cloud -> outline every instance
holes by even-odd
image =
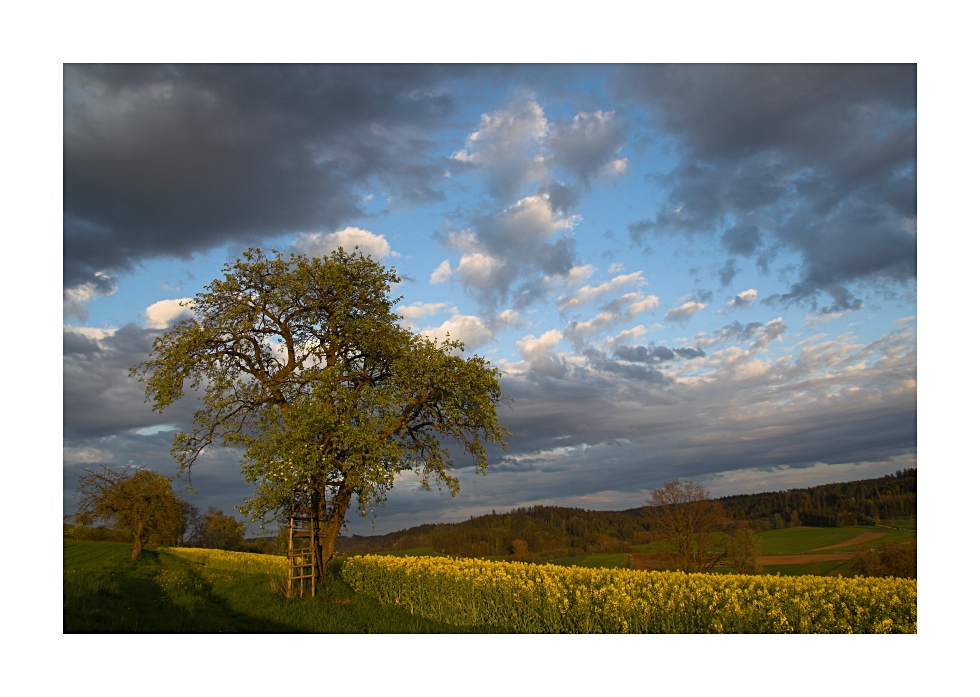
[[[659,297],[651,295],[646,296],[639,292],[631,292],[610,301],[600,308],[600,312],[588,320],[583,321],[575,320],[569,322],[564,331],[564,336],[578,346],[582,344],[586,337],[597,334],[609,328],[633,319],[643,312],[652,312],[659,307]],[[603,289],[600,293],[592,292],[598,289],[591,289],[585,295],[590,299],[597,297],[609,289]]]
[[[179,299],[163,300],[150,305],[145,311],[146,326],[151,329],[167,329],[180,319],[191,316],[193,311],[190,305],[193,301],[192,297]]]
[[[706,307],[706,303],[697,302],[692,300],[670,310],[664,316],[665,320],[669,322],[682,322],[689,319]]]
[[[499,200],[509,199],[519,194],[524,187],[543,178],[547,172],[542,146],[548,131],[548,124],[542,108],[533,99],[513,103],[508,108],[482,115],[477,129],[468,136],[465,148],[454,153],[452,157],[455,161],[475,167],[487,173],[489,191]]]
[[[709,335],[702,333],[697,334],[693,339],[697,347],[705,348],[727,343],[741,343],[754,340],[756,348],[762,348],[781,336],[786,331],[787,326],[781,317],[765,323],[754,321],[744,325],[737,321],[725,326]]]
[[[677,138],[679,162],[673,171],[656,180],[667,187],[668,195],[658,214],[631,223],[628,228],[633,243],[642,245],[653,230],[717,239],[730,254],[754,258],[763,269],[775,253],[795,254],[800,258],[798,279],[781,297],[784,302],[816,303],[818,295],[830,295],[829,312],[860,308],[861,300],[853,295],[857,283],[871,289],[878,282],[905,284],[916,277],[916,68],[909,65],[714,65],[632,66],[622,69],[610,83],[615,94],[642,102],[670,137]],[[722,272],[722,286],[734,275]]]
[[[456,69],[442,66],[220,65],[65,65],[63,89],[64,153],[64,284],[71,290],[97,281],[96,273],[111,275],[131,271],[144,259],[183,258],[227,244],[255,244],[268,237],[314,229],[340,229],[362,213],[363,189],[372,184],[389,190],[392,204],[440,200],[445,166],[433,153],[430,136],[455,110],[455,103],[437,84]]]
[[[450,318],[437,327],[427,327],[419,332],[424,336],[436,342],[443,342],[448,334],[450,339],[462,341],[467,350],[473,350],[490,342],[493,337],[493,329],[478,317],[470,315],[455,314]]]
[[[561,281],[575,270],[577,276],[588,270],[575,264],[574,241],[568,235],[579,220],[574,216],[563,217],[554,212],[548,194],[536,194],[522,199],[499,213],[478,217],[470,230],[449,234],[446,245],[466,250],[451,275],[488,308],[511,304],[511,295],[515,307],[525,307],[541,296],[555,279]]]
[[[599,176],[618,176],[626,171],[628,159],[617,157],[627,138],[627,124],[613,112],[596,111],[591,113],[578,113],[569,124],[554,126],[546,142],[552,151],[555,165],[570,171],[586,185]]]
[[[750,307],[753,305],[758,296],[758,291],[754,289],[749,289],[738,294],[725,305],[725,310],[731,310]]]
[[[528,335],[519,340],[516,345],[518,350],[527,366],[528,370],[535,374],[552,378],[563,378],[568,371],[566,360],[552,351],[562,338],[562,333],[557,330],[552,329],[538,337]]]
[[[372,257],[376,260],[382,260],[393,254],[391,249],[383,234],[374,234],[369,231],[354,227],[348,227],[339,231],[328,233],[301,233],[293,243],[293,247],[300,253],[310,256],[327,256],[333,251],[341,247],[348,253],[355,253],[355,247],[361,253]]]
[[[73,317],[85,322],[88,317],[88,310],[85,304],[95,296],[110,296],[117,290],[115,280],[108,275],[100,271],[92,273],[92,279],[63,290],[63,315],[66,320]]]
[[[416,320],[434,314],[450,307],[450,303],[446,302],[426,303],[419,301],[407,305],[403,304],[399,305],[395,308],[395,312],[402,316],[410,326],[416,326]]]
[[[439,265],[432,273],[430,277],[430,284],[439,284],[444,282],[451,278],[452,272],[451,266],[449,260],[443,260]]]
[[[596,300],[606,294],[628,285],[644,285],[643,271],[639,271],[629,274],[621,274],[608,281],[596,286],[584,286],[570,296],[563,296],[558,299],[558,307],[562,310],[583,306]]]

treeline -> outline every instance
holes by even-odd
[[[528,508],[518,508],[506,513],[493,513],[456,523],[421,526],[380,536],[355,536],[338,538],[337,546],[338,552],[349,553],[431,547],[439,553],[470,557],[537,554],[559,552],[571,555],[600,552],[627,551],[631,545],[651,541],[649,523],[641,509],[620,512],[587,510],[567,507],[536,506]]]
[[[285,542],[278,537],[246,540],[244,536],[245,524],[231,515],[226,515],[222,510],[211,507],[202,515],[197,508],[185,502],[181,508],[181,518],[173,525],[150,533],[147,540],[149,544],[190,547],[272,554],[285,554]],[[108,526],[91,526],[76,524],[64,524],[64,534],[65,538],[99,541],[131,542],[133,538],[132,531],[124,525]]]
[[[597,511],[555,506],[536,506],[514,509],[506,513],[493,513],[450,524],[428,524],[379,536],[339,536],[336,549],[340,554],[431,547],[438,553],[468,557],[511,555],[518,557],[563,554],[571,555],[628,551],[632,546],[652,541],[651,519],[643,508],[620,511]],[[731,521],[747,521],[754,530],[761,530],[802,525],[822,527],[876,524],[883,519],[916,515],[916,469],[907,469],[880,478],[785,491],[723,497],[718,499]]]
[[[836,483],[785,491],[723,497],[719,499],[732,519],[748,521],[756,530],[799,526],[834,527],[878,524],[881,519],[905,517],[916,515],[916,469],[909,468],[879,478],[842,483]]]

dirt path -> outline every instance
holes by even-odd
[[[865,533],[846,541],[832,545],[816,548],[812,551],[824,550],[838,548],[859,544],[883,537],[886,533],[871,532]]]

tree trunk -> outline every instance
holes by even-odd
[[[324,498],[314,506],[315,513],[313,522],[316,540],[315,553],[318,577],[322,578],[326,575],[328,566],[334,555],[335,541],[344,522],[349,505],[354,491],[342,486],[329,504]]]
[[[131,562],[135,561],[141,553],[143,548],[143,527],[140,523],[134,531],[134,545],[128,560]]]

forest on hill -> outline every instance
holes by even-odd
[[[336,541],[339,553],[361,553],[431,547],[438,553],[466,557],[539,554],[560,552],[569,555],[628,551],[632,546],[652,541],[651,521],[644,507],[622,511],[598,511],[556,506],[536,506],[514,509],[505,513],[492,513],[456,523],[423,525],[379,536],[342,536]],[[822,485],[808,488],[718,498],[730,519],[747,521],[756,531],[803,525],[825,527],[877,524],[881,519],[916,515],[916,469],[906,469],[880,478]]]

